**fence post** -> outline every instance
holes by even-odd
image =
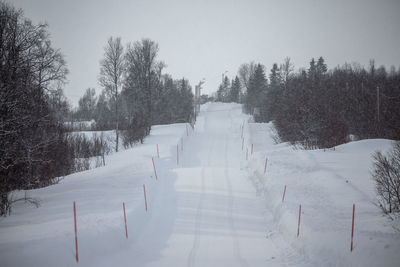
[[[297,238],[299,236],[300,230],[300,225],[301,211],[301,203],[299,206],[299,212],[298,225]]]
[[[146,191],[145,184],[143,184],[144,195],[145,205],[145,209],[147,213],[147,204]]]
[[[352,253],[353,249],[353,242],[354,232],[354,228],[355,212],[355,204],[353,204],[352,222],[351,240],[351,246],[350,250]]]
[[[126,234],[126,238],[128,238],[127,223],[126,215],[125,208],[125,204],[123,201],[123,208],[124,216],[125,230]]]
[[[155,165],[153,156],[152,158],[152,162],[155,176],[156,180],[158,180],[158,178]]]
[[[264,169],[264,175],[266,172],[267,165],[268,159],[268,158],[266,158]]]
[[[177,156],[177,165],[179,165],[179,146],[177,143],[177,150],[176,148]]]
[[[73,204],[74,218],[74,222],[75,236],[75,240],[76,256],[76,260],[77,264],[79,262],[78,249],[78,244],[77,233],[77,229],[76,212],[76,204],[74,200]]]
[[[282,204],[284,201],[286,189],[286,186],[285,184],[284,189],[282,200]]]

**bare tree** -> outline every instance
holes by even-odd
[[[0,0],[0,155],[0,215],[5,215],[10,208],[9,192],[16,189],[29,189],[44,186],[52,183],[54,177],[59,177],[66,174],[72,165],[72,161],[68,149],[67,141],[64,135],[64,130],[54,110],[59,107],[51,94],[56,93],[61,96],[61,89],[59,85],[64,83],[68,72],[65,61],[59,50],[52,48],[46,24],[35,25],[28,19],[24,18],[23,12]]]
[[[396,142],[391,150],[388,155],[384,155],[380,152],[376,152],[373,157],[374,159],[374,168],[372,176],[376,184],[376,189],[379,196],[382,199],[381,204],[382,209],[386,212],[400,211],[400,142]]]
[[[78,105],[77,115],[79,119],[90,120],[94,118],[94,115],[96,107],[97,100],[96,93],[94,88],[87,88],[87,89],[84,94],[79,100]]]
[[[118,90],[122,83],[122,76],[124,72],[125,66],[123,51],[123,47],[121,43],[121,37],[116,38],[110,37],[104,49],[104,58],[100,62],[100,71],[99,82],[105,89],[110,91],[112,95],[115,99],[116,139],[116,152],[118,152],[119,138],[119,123],[118,100]]]
[[[247,90],[249,86],[249,80],[250,78],[253,74],[255,70],[256,66],[256,64],[252,61],[252,62],[243,64],[239,67],[238,74],[240,81],[243,87]]]
[[[294,66],[291,61],[290,58],[291,57],[285,57],[283,65],[282,63],[280,68],[281,72],[281,76],[283,80],[284,84],[286,84],[291,74],[294,70]]]

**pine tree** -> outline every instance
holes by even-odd
[[[234,80],[232,80],[230,92],[230,101],[234,102],[239,103],[239,95],[241,87],[241,84],[239,79],[237,75]]]
[[[272,90],[276,89],[281,84],[282,78],[281,80],[280,69],[278,67],[277,63],[274,63],[272,68],[271,71],[270,76],[269,74],[270,87]]]
[[[265,98],[265,95],[267,87],[267,81],[264,70],[264,66],[260,64],[257,64],[253,75],[250,77],[249,82],[249,86],[247,92],[247,96],[245,106],[248,113],[253,114],[255,108],[261,108],[262,105]]]
[[[310,66],[308,70],[308,77],[313,81],[315,80],[317,73],[316,66],[314,58],[312,58],[312,60],[310,62]]]
[[[317,62],[316,67],[315,67],[317,75],[320,76],[326,73],[327,71],[327,66],[324,62],[324,61],[323,57],[320,57]]]
[[[217,92],[217,101],[225,102],[229,102],[230,100],[230,82],[228,77],[226,76],[224,76]]]

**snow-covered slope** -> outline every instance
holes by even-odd
[[[391,141],[378,139],[353,142],[336,147],[335,150],[296,150],[286,144],[275,145],[270,139],[273,133],[272,124],[259,124],[249,123],[245,131],[248,137],[247,146],[254,144],[254,154],[246,167],[252,180],[259,192],[266,200],[268,210],[274,214],[274,220],[279,228],[279,234],[283,235],[286,241],[298,250],[309,256],[310,260],[321,266],[331,265],[338,266],[400,266],[400,233],[397,225],[387,217],[382,215],[381,210],[378,206],[374,186],[370,173],[372,165],[372,155],[376,150],[387,151],[391,145]],[[353,202],[356,206],[355,213],[355,225],[354,250],[350,254],[350,245]],[[300,238],[297,238],[298,213],[300,204],[302,205]],[[287,186],[284,203],[281,203],[285,184]],[[264,164],[268,157],[267,172],[264,176]]]
[[[365,140],[337,147],[335,151],[312,151],[294,150],[287,144],[274,144],[270,134],[272,125],[248,123],[249,117],[241,113],[241,105],[215,103],[203,105],[194,130],[184,124],[155,126],[144,144],[110,155],[105,167],[67,176],[57,185],[27,192],[28,196],[40,199],[41,206],[36,208],[20,201],[14,208],[12,216],[0,219],[0,266],[76,266],[72,202],[76,200],[80,266],[289,266],[399,266],[400,234],[393,229],[393,222],[381,214],[376,202],[369,170],[371,163],[370,154],[377,149],[387,150],[391,142],[385,140]],[[354,251],[350,253],[350,240],[352,203],[356,203],[355,244]],[[126,204],[129,239],[125,238],[122,203]],[[297,235],[298,204],[302,205],[300,236]],[[143,185],[145,183],[148,199],[148,212],[144,210]],[[151,157],[155,159],[158,177],[155,181]],[[244,150],[242,150],[241,126],[244,122]],[[283,185],[287,185],[285,201],[282,205]],[[266,156],[268,159],[267,174],[263,173]],[[179,165],[176,161],[177,144],[179,144]],[[156,144],[159,144],[160,158],[157,158]],[[251,155],[251,144],[255,145]],[[246,147],[249,153],[246,161]],[[15,192],[21,196],[25,192]]]

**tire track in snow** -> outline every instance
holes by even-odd
[[[234,196],[232,192],[232,187],[229,175],[228,154],[228,137],[227,135],[225,139],[224,160],[225,158],[224,170],[225,178],[228,190],[228,195],[229,197],[227,213],[228,213],[230,232],[233,239],[233,252],[236,259],[240,264],[243,267],[247,267],[248,265],[245,259],[242,258],[239,245],[238,238],[234,222],[233,214],[233,210]]]
[[[229,146],[228,145],[228,141],[229,135],[228,137],[228,133],[225,138],[224,159],[224,171],[226,183],[228,190],[229,201],[228,204],[228,210],[227,210],[229,221],[230,230],[233,240],[233,252],[236,259],[242,267],[247,267],[248,265],[247,261],[242,258],[237,234],[234,222],[233,213],[234,195],[232,191],[232,185],[230,179],[229,173],[228,154],[229,156],[228,150]],[[232,117],[232,108],[229,111],[229,118],[231,123],[230,126],[230,132],[232,129],[233,120]]]
[[[199,202],[196,213],[195,222],[195,235],[192,248],[189,254],[187,265],[190,266],[195,266],[195,264],[196,256],[199,245],[200,238],[200,234],[202,215],[202,211],[204,199],[205,189],[205,168],[203,165],[201,172],[201,193]]]
[[[202,166],[203,164],[201,171],[201,192],[199,201],[196,213],[195,222],[195,235],[192,248],[190,251],[189,256],[187,262],[187,266],[192,267],[190,266],[195,266],[196,261],[196,257],[199,246],[200,238],[200,231],[201,227],[202,215],[203,204],[205,196],[205,168],[206,168],[203,163]],[[210,166],[211,162],[210,160],[214,146],[215,140],[213,140],[212,145],[211,145],[207,156],[208,160],[207,161],[207,165]],[[205,116],[205,129],[207,129],[207,116]]]

